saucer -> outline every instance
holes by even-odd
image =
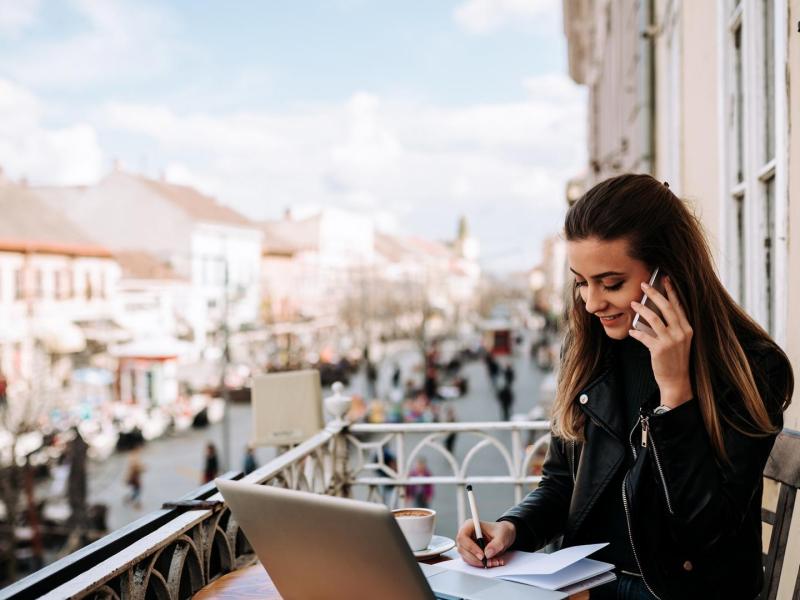
[[[433,535],[428,547],[422,550],[416,551],[413,553],[416,559],[421,559],[432,558],[455,547],[455,541],[447,537],[437,535]]]

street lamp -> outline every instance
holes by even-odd
[[[230,428],[230,418],[229,414],[230,406],[230,396],[226,382],[226,375],[229,363],[229,329],[228,322],[229,300],[228,288],[229,282],[229,270],[227,257],[223,257],[224,275],[223,282],[223,313],[222,318],[223,344],[221,378],[221,387],[224,407],[223,420],[223,463],[228,471],[231,467]]]

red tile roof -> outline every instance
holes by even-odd
[[[154,180],[142,176],[136,175],[134,177],[158,194],[172,202],[190,216],[198,220],[241,226],[254,226],[253,222],[233,209],[217,203],[215,199],[200,192],[192,187]]]
[[[34,193],[24,186],[6,182],[0,185],[0,250],[14,252],[31,252],[93,257],[111,257],[110,250],[94,241],[69,220],[40,200]]]

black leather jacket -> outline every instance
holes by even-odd
[[[762,472],[776,436],[752,437],[738,432],[723,419],[723,434],[730,464],[717,461],[695,399],[659,416],[645,408],[632,431],[623,431],[614,369],[609,368],[576,398],[586,416],[585,443],[574,443],[552,438],[543,469],[543,481],[520,504],[506,512],[500,520],[512,521],[518,532],[513,548],[533,551],[563,536],[563,546],[584,542],[588,533],[581,530],[587,515],[625,458],[627,444],[633,445],[635,462],[625,475],[621,493],[635,559],[652,594],[663,600],[700,598],[753,599],[759,594],[763,583],[761,526]],[[783,380],[790,365],[777,351],[748,349],[748,355],[757,385],[776,425],[782,426],[782,400],[771,390],[770,381]],[[726,389],[717,395],[718,406],[734,421],[746,413],[735,390]],[[647,428],[647,446],[642,445],[642,428]]]

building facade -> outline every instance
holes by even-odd
[[[189,279],[192,288],[191,305],[184,307],[184,314],[190,323],[193,337],[198,347],[204,345],[209,335],[225,321],[229,327],[236,328],[258,321],[260,303],[258,282],[260,278],[262,233],[258,227],[242,215],[189,187],[150,179],[116,170],[94,186],[74,188],[38,188],[34,191],[49,207],[67,215],[77,225],[114,252],[146,252],[165,262],[180,276]]]
[[[0,320],[4,324],[0,333],[0,369],[9,382],[10,390],[16,385],[27,388],[36,377],[58,377],[58,366],[85,349],[87,336],[86,325],[109,320],[113,315],[114,296],[120,270],[109,249],[96,242],[60,215],[48,209],[26,186],[0,180],[0,207],[4,215],[0,223]],[[67,376],[66,367],[60,375]]]
[[[722,280],[731,294],[787,352],[796,377],[800,381],[800,235],[795,230],[800,220],[800,3],[796,0],[597,0],[563,0],[571,77],[590,87],[590,161],[585,174],[586,185],[625,171],[646,172],[669,182],[671,188],[694,207],[707,231]],[[790,533],[777,597],[790,596],[800,562],[800,538]],[[786,432],[800,436],[800,394],[796,391],[794,401],[783,417]],[[794,523],[800,522],[800,508],[795,507]],[[764,503],[770,506],[770,491],[765,491]],[[631,140],[642,140],[644,145],[631,144]]]

